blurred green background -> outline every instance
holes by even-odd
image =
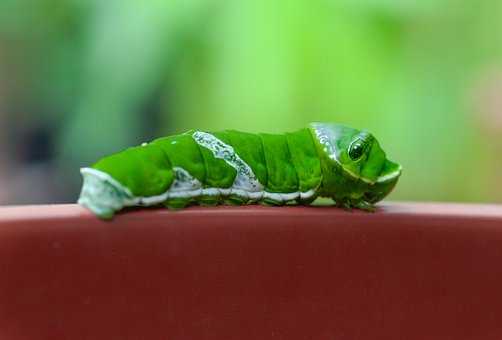
[[[114,151],[164,135],[183,131],[190,128],[278,132],[299,128],[311,121],[333,121],[368,129],[375,134],[391,158],[403,164],[403,177],[390,200],[413,200],[502,202],[502,1],[426,0],[421,1],[373,0],[243,0],[239,1],[197,0],[170,1],[162,0],[1,0],[0,5],[0,204],[10,204],[76,201],[80,184],[78,168]]]

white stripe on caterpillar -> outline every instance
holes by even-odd
[[[213,135],[212,134],[200,131],[195,131],[192,136],[197,143],[211,151],[215,158],[223,159],[223,160],[237,171],[237,175],[232,188],[241,189],[247,192],[254,192],[263,191],[263,186],[259,181],[250,166],[246,162],[242,160],[234,150],[233,147],[225,143]]]
[[[312,197],[316,194],[316,190],[312,189],[305,192],[279,193],[268,192],[263,190],[251,192],[234,185],[230,188],[201,188],[201,183],[184,169],[180,167],[174,167],[175,174],[175,178],[169,189],[164,193],[156,196],[140,197],[134,196],[128,188],[124,186],[108,174],[99,170],[91,168],[82,168],[81,170],[84,180],[81,194],[78,203],[88,208],[95,213],[101,216],[113,213],[120,210],[124,207],[135,206],[150,206],[162,203],[168,199],[181,198],[196,198],[202,196],[224,196],[235,195],[240,197],[257,201],[268,198],[280,202],[285,202],[294,200],[298,198],[304,199],[308,199]]]

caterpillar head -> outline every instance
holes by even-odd
[[[368,203],[375,203],[381,200],[390,193],[396,184],[401,173],[401,166],[387,159],[385,153],[374,136],[367,131],[354,129],[340,124],[322,123],[312,123],[311,127],[318,146],[322,154],[323,176],[323,186],[327,188],[327,191],[335,193],[335,200],[362,200]]]

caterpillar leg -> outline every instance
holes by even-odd
[[[299,205],[311,205],[317,198],[317,196],[313,195],[315,196],[313,196],[309,198],[299,198],[295,200],[295,203]]]
[[[219,196],[204,195],[197,198],[197,203],[202,206],[215,206],[221,203],[221,200]]]
[[[351,211],[353,207],[350,203],[350,201],[344,200],[335,200],[335,206],[339,208],[345,209],[346,210]]]
[[[369,212],[374,212],[376,211],[376,207],[372,204],[361,200],[355,204],[355,208]]]
[[[260,201],[260,202],[262,205],[269,206],[282,206],[286,203],[283,201],[276,200],[269,198],[265,198]]]
[[[191,203],[191,199],[189,198],[173,198],[167,200],[163,202],[163,205],[167,208],[171,210],[178,210],[182,209],[186,207]]]
[[[234,205],[244,205],[248,204],[249,200],[248,198],[243,197],[235,195],[229,195],[224,201],[225,204]]]
[[[337,201],[333,199],[335,201],[335,205],[338,207],[348,210],[357,209],[369,212],[375,212],[376,210],[375,206],[374,205],[363,200],[339,200]]]

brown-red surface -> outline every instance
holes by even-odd
[[[376,213],[349,212],[329,207],[285,207],[277,208],[256,206],[203,208],[196,207],[177,212],[162,210],[139,210],[118,215],[112,222],[102,222],[77,205],[0,207],[0,340],[85,339],[259,340],[274,339],[295,340],[456,339],[502,339],[502,206],[438,204],[386,203]]]

